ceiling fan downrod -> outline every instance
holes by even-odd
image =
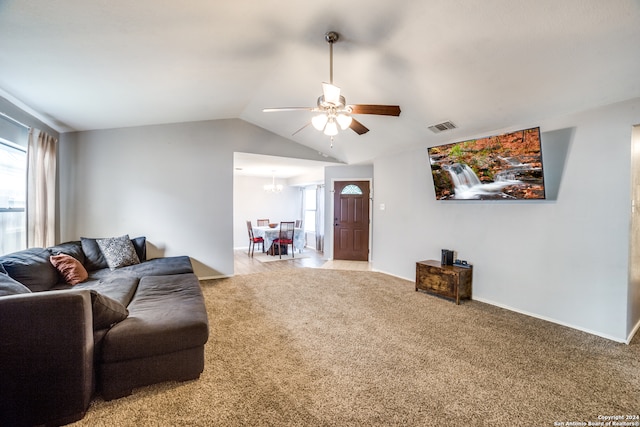
[[[325,33],[325,39],[329,45],[330,49],[330,84],[334,85],[333,84],[333,43],[335,43],[339,38],[339,34],[336,32],[332,31]]]

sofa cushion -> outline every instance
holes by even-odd
[[[134,274],[138,277],[171,275],[178,274],[193,273],[193,269],[190,258],[187,256],[176,256],[172,257],[155,258],[136,265],[127,266],[121,269],[124,272]]]
[[[139,278],[133,276],[119,275],[114,275],[99,279],[95,279],[91,278],[88,280],[75,286],[74,289],[81,289],[94,290],[117,301],[124,306],[128,306],[135,294],[139,282]],[[110,272],[107,268],[102,271]]]
[[[108,268],[108,265],[104,257],[100,248],[97,243],[97,239],[93,238],[89,238],[81,237],[81,243],[82,249],[85,255],[85,268],[89,271],[100,270],[98,269]]]
[[[129,313],[126,307],[121,304],[117,301],[102,294],[95,290],[91,290],[92,309],[93,319],[93,329],[98,330],[107,328],[127,318]]]
[[[83,264],[85,263],[85,256],[83,251],[82,246],[80,241],[72,241],[63,243],[53,246],[47,248],[52,255],[66,254],[73,257]]]
[[[102,252],[97,242],[98,238],[91,238],[81,237],[81,246],[86,258],[84,264],[88,271],[93,271],[103,269],[109,267],[107,261]],[[140,261],[146,260],[146,237],[138,237],[131,240],[137,255]]]
[[[32,292],[27,287],[8,276],[1,267],[0,270],[0,296],[13,295]]]
[[[137,255],[140,262],[142,262],[146,260],[146,237],[142,236],[141,237],[137,237],[133,239],[131,239],[131,241],[135,249]]]
[[[128,235],[122,235],[124,236],[101,239],[97,239],[97,242],[107,263],[111,271],[121,267],[132,265],[139,264],[140,262],[134,247]]]
[[[208,318],[199,281],[193,273],[165,276],[149,276],[141,279],[134,299],[128,307],[130,313],[128,318],[109,329],[102,343],[102,362],[114,362],[171,353],[204,345],[208,338]]]
[[[180,274],[189,273],[193,273],[193,268],[189,256],[174,256],[176,257],[155,258],[142,262],[139,264],[123,267],[111,272],[108,268],[89,272],[90,279],[99,280],[103,280],[108,278],[123,277],[135,277],[139,278],[147,276],[156,276]]]
[[[32,291],[41,291],[48,290],[55,286],[59,279],[58,272],[49,261],[50,253],[46,248],[32,248],[8,254],[0,257],[0,262],[10,277],[24,285]]]
[[[50,261],[55,268],[60,272],[66,283],[73,285],[75,285],[84,281],[88,278],[88,273],[82,264],[75,258],[70,255],[60,253],[62,254],[50,256]]]

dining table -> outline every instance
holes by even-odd
[[[266,252],[271,246],[274,240],[279,238],[280,226],[279,224],[275,228],[271,228],[267,226],[259,226],[253,227],[254,237],[262,237],[264,240],[264,248]],[[293,242],[294,249],[298,251],[299,253],[303,251],[305,244],[305,239],[304,230],[301,228],[294,228],[294,244]]]

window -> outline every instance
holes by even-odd
[[[305,232],[315,233],[316,229],[316,205],[316,190],[315,186],[305,188],[305,203],[304,222],[303,224]]]
[[[361,189],[357,185],[351,184],[346,186],[345,186],[341,192],[341,194],[346,195],[361,195],[363,194]]]
[[[0,255],[24,249],[26,248],[26,177],[27,161],[25,148],[4,139],[0,138]]]

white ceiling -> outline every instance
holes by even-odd
[[[348,163],[362,163],[391,152],[454,141],[463,136],[484,136],[497,130],[533,127],[542,119],[640,96],[640,0],[482,0],[309,1],[289,0],[182,1],[174,2],[151,0],[1,0],[0,5],[0,93],[34,111],[57,130],[84,130],[237,117]],[[402,109],[401,117],[357,116],[372,131],[360,137],[351,131],[339,133],[331,149],[328,138],[309,126],[292,138],[291,134],[309,121],[309,112],[263,113],[264,107],[313,106],[321,91],[321,82],[329,80],[329,49],[323,34],[333,29],[342,36],[334,46],[334,83],[341,87],[348,103],[399,104]],[[460,128],[436,135],[427,129],[429,124],[451,119]]]
[[[236,152],[234,155],[234,175],[241,176],[278,178],[279,179],[288,179],[298,177],[306,179],[310,182],[322,182],[324,177],[324,166],[336,166],[336,162],[324,162],[309,160],[263,155],[248,153]]]

